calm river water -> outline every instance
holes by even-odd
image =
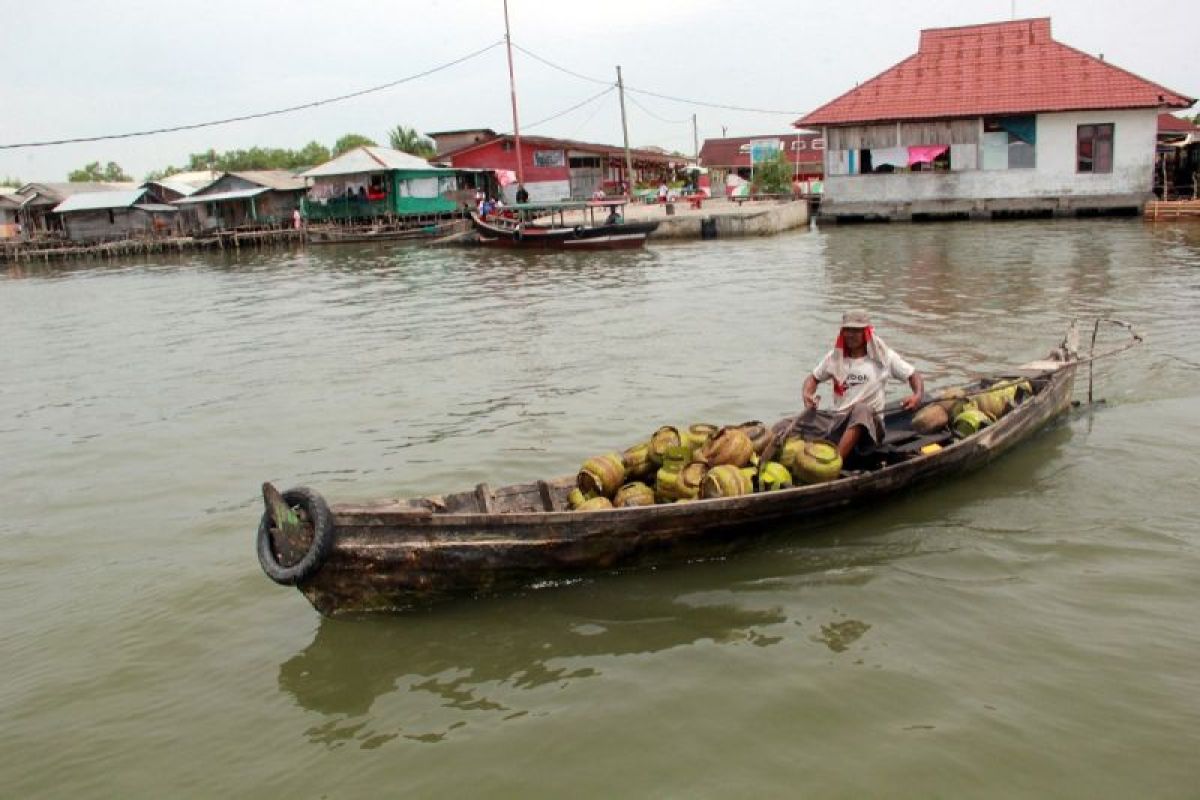
[[[1002,224],[895,225],[807,231],[764,239],[655,246],[632,254],[521,255],[379,246],[9,269],[0,275],[0,792],[4,797],[918,797],[1195,798],[1200,790],[1200,532],[1195,509],[1200,455],[1200,226],[1101,220]],[[773,418],[797,407],[802,377],[831,344],[841,309],[850,304],[872,308],[881,334],[939,385],[980,370],[1039,357],[1057,342],[1072,316],[1118,315],[1143,327],[1147,345],[1096,367],[1098,409],[1080,411],[986,470],[812,530],[781,530],[730,559],[608,576],[394,617],[331,621],[261,574],[253,551],[261,481],[317,487],[332,500],[427,493],[569,473],[587,456],[636,442],[661,424]]]

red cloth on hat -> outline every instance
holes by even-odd
[[[839,350],[844,358],[851,358],[850,354],[844,342],[844,337],[840,329],[835,342],[835,349]],[[833,377],[832,382],[835,396],[841,397],[845,394],[847,387],[845,383]],[[872,341],[873,333],[873,326],[867,326],[863,328],[864,334],[864,347]]]

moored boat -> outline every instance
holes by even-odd
[[[465,220],[444,220],[420,226],[378,225],[355,227],[331,226],[310,226],[305,232],[308,244],[328,244],[361,243],[385,241],[426,240],[448,235],[455,232],[467,230]]]
[[[922,434],[913,428],[913,414],[893,407],[886,416],[888,434],[873,463],[822,483],[747,495],[593,511],[571,510],[568,498],[577,481],[575,475],[491,489],[485,484],[454,494],[329,506],[317,492],[302,487],[278,494],[268,483],[263,486],[268,503],[258,530],[258,556],[265,573],[278,583],[297,586],[319,612],[329,615],[351,612],[400,610],[454,596],[481,595],[583,573],[682,560],[735,548],[773,525],[821,521],[832,511],[874,502],[920,483],[953,477],[984,465],[1029,437],[1069,408],[1079,358],[1066,342],[1046,358],[957,388],[959,394],[980,395],[1019,382],[1028,387],[1026,395],[995,423],[960,437],[947,428]],[[289,515],[292,523],[276,522]]]
[[[525,249],[584,250],[639,248],[643,246],[648,235],[658,227],[658,221],[623,222],[622,213],[625,200],[597,200],[572,202],[519,204],[501,207],[485,217],[474,211],[471,216],[481,245]],[[581,212],[584,222],[569,225],[565,216],[572,212]],[[597,212],[605,216],[598,221]]]

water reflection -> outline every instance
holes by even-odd
[[[785,643],[853,660],[858,642],[869,635],[874,623],[834,608],[805,606],[806,599],[834,587],[864,591],[881,571],[914,556],[938,552],[945,546],[926,535],[948,510],[941,504],[831,515],[820,525],[768,530],[753,539],[756,546],[731,558],[609,576],[479,601],[467,601],[396,617],[321,620],[309,645],[279,665],[278,688],[299,706],[324,717],[304,732],[310,742],[333,747],[352,743],[367,749],[398,738],[425,743],[439,742],[468,726],[497,725],[532,714],[553,714],[567,689],[615,670],[621,672],[640,657],[703,645],[770,648]],[[979,488],[948,494],[950,509],[980,501]]]
[[[398,690],[433,695],[440,706],[467,711],[515,711],[506,702],[489,696],[492,691],[500,695],[596,676],[604,657],[652,653],[705,640],[720,642],[755,638],[756,628],[785,621],[781,610],[744,608],[731,604],[690,603],[672,593],[612,591],[612,586],[602,587],[604,615],[595,617],[590,588],[574,584],[519,597],[499,598],[395,618],[348,620],[322,619],[311,644],[279,666],[279,687],[303,707],[324,714],[365,715],[381,696]]]

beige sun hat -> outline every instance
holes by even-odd
[[[863,328],[870,327],[871,323],[868,315],[866,311],[862,309],[852,309],[843,312],[841,327],[846,328]]]

